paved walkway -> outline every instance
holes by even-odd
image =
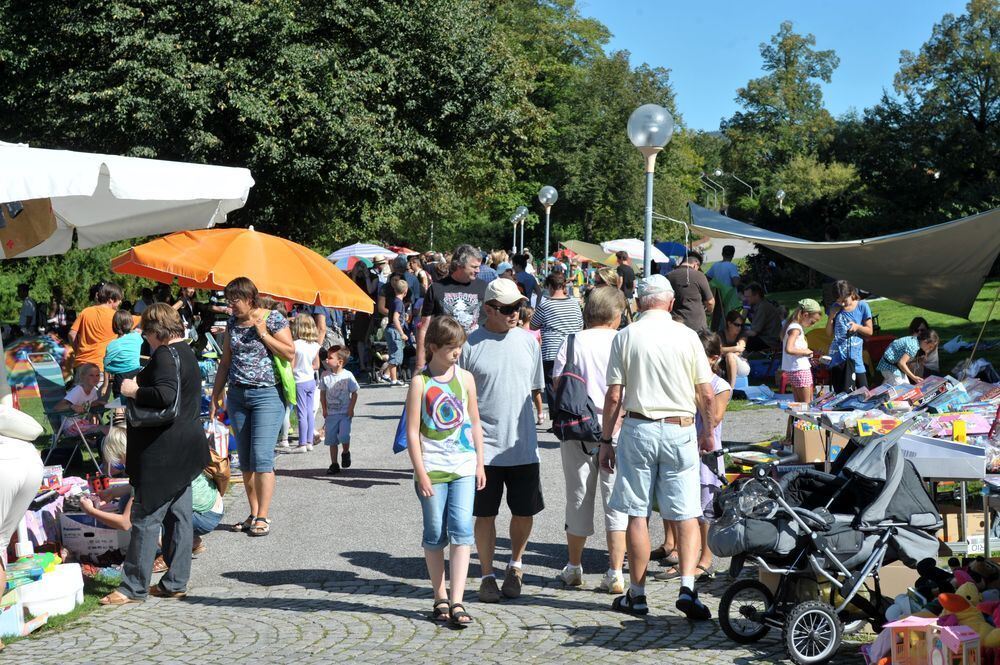
[[[728,641],[715,621],[692,625],[673,608],[678,583],[651,583],[648,588],[652,614],[642,621],[609,611],[611,597],[593,590],[606,566],[601,536],[591,542],[584,559],[589,589],[566,590],[552,580],[565,561],[563,529],[563,484],[557,442],[547,434],[542,439],[542,472],[547,508],[539,517],[524,561],[526,586],[523,598],[491,606],[476,602],[477,577],[469,580],[468,608],[478,621],[463,632],[436,626],[427,619],[431,598],[420,546],[420,514],[405,455],[392,456],[390,442],[405,395],[403,388],[363,388],[354,427],[353,468],[338,476],[326,476],[327,450],[319,447],[312,454],[280,456],[272,535],[254,540],[244,535],[218,531],[206,539],[209,550],[195,561],[190,595],[186,601],[150,600],[146,604],[98,610],[67,629],[10,645],[0,658],[3,663],[99,662],[135,663],[193,663],[234,662],[327,663],[350,659],[373,664],[404,656],[411,663],[472,662],[560,662],[625,656],[629,663],[695,662],[700,663],[780,662],[785,652],[774,634],[751,650]],[[771,410],[731,413],[724,427],[727,441],[757,441],[784,430],[781,414]],[[225,523],[232,523],[246,516],[240,485],[227,498]],[[719,579],[703,588],[703,599],[715,610],[726,581]],[[844,646],[840,662],[860,662],[855,646]],[[499,538],[497,564],[509,557],[509,540]],[[501,518],[497,528],[502,537],[508,524]],[[479,574],[475,559],[470,574]]]

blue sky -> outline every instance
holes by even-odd
[[[746,0],[683,2],[675,0],[577,0],[581,14],[598,19],[614,33],[608,50],[630,50],[633,64],[645,63],[670,68],[678,109],[688,127],[705,130],[717,130],[721,118],[729,116],[738,108],[734,101],[736,89],[762,74],[759,43],[769,41],[783,20],[792,20],[797,33],[813,33],[817,39],[816,49],[834,49],[841,61],[831,84],[824,85],[824,99],[828,110],[836,116],[854,108],[860,111],[877,103],[884,88],[891,91],[893,75],[898,71],[900,50],[917,50],[930,36],[933,27],[945,13],[964,13],[966,0]]]

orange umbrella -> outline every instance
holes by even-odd
[[[176,276],[181,286],[208,289],[222,289],[232,279],[242,276],[250,278],[261,293],[283,300],[372,313],[374,308],[373,300],[338,268],[316,252],[288,240],[255,231],[251,228],[216,228],[174,233],[133,248],[114,258],[111,263],[113,272],[149,278],[159,282],[171,283]]]

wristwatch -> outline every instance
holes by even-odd
[[[613,442],[611,438],[607,438],[607,439],[602,438],[600,442],[603,446],[604,444],[608,445],[612,445]]]

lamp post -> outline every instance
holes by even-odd
[[[776,193],[776,197],[779,203],[779,209],[783,211],[783,202],[785,198],[786,194],[784,190],[780,189]]]
[[[701,172],[700,177],[702,183],[702,187],[705,188],[706,183],[708,183],[708,187],[714,201],[716,209],[720,208],[718,195],[720,187],[716,184],[703,172]]]
[[[548,276],[549,270],[549,254],[550,230],[550,212],[552,205],[556,203],[558,199],[558,192],[554,187],[546,185],[541,188],[538,193],[538,200],[544,206],[545,212],[544,260],[544,274]]]
[[[633,111],[628,121],[627,132],[630,140],[643,156],[645,160],[646,186],[645,225],[644,242],[643,267],[645,277],[650,275],[652,254],[653,183],[656,157],[671,139],[674,126],[673,118],[665,108],[655,104],[645,104]]]
[[[724,173],[721,169],[717,169],[713,172],[716,177],[720,177],[724,175],[727,175],[748,188],[750,192],[751,199],[754,199],[754,192],[753,187],[739,177],[732,173]]]
[[[524,242],[524,226],[528,211],[527,207],[522,205],[517,207],[514,213],[520,223],[521,230],[520,233],[520,250],[522,254],[525,251]],[[516,245],[515,247],[515,254],[516,252]]]
[[[707,181],[719,189],[722,193],[722,204],[720,209],[726,207],[726,191],[724,187],[710,178],[704,173],[702,173],[702,177]]]
[[[520,221],[520,218],[517,213],[513,213],[510,218],[510,222],[512,225],[513,232],[512,243],[512,254],[517,254],[517,226]]]

